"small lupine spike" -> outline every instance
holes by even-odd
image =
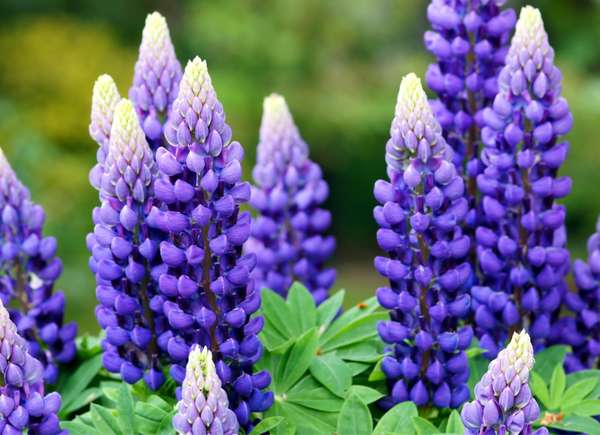
[[[99,304],[96,309],[96,318],[105,332],[103,363],[108,371],[120,374],[127,383],[135,383],[143,377],[151,389],[158,389],[165,382],[160,363],[166,359],[166,352],[161,352],[157,343],[158,334],[164,331],[166,322],[160,309],[153,310],[149,303],[158,292],[153,270],[160,263],[157,253],[158,242],[146,222],[149,210],[155,203],[152,186],[157,176],[157,168],[133,106],[129,100],[123,99],[118,103],[115,112],[101,186],[102,205],[95,212],[95,228],[86,241],[91,252],[90,267],[96,275],[97,286],[96,293]]]
[[[89,134],[99,146],[97,153],[97,163],[92,169],[89,174],[89,180],[91,185],[99,191],[102,174],[104,173],[103,166],[107,154],[115,108],[121,99],[116,85],[112,77],[106,74],[104,74],[98,77],[94,84],[92,97],[91,120],[89,128]]]
[[[60,408],[61,400],[60,394],[55,392],[44,395],[43,367],[39,360],[29,354],[27,341],[18,334],[17,329],[3,303],[0,301],[0,359],[2,363],[0,367],[3,381],[0,387],[0,426],[3,434],[18,434],[27,433],[33,435],[52,435],[62,433],[57,415]]]
[[[255,424],[252,414],[269,409],[273,400],[273,394],[263,390],[271,383],[268,372],[254,373],[254,365],[262,355],[262,345],[258,337],[264,318],[252,315],[260,308],[260,293],[250,276],[256,263],[255,254],[242,254],[242,247],[250,234],[250,213],[240,211],[240,206],[249,200],[250,184],[241,181],[243,149],[239,143],[231,140],[232,132],[225,120],[225,113],[213,87],[205,62],[197,57],[187,63],[165,130],[168,147],[157,148],[156,159],[162,176],[154,184],[154,192],[164,207],[152,209],[147,223],[164,236],[159,249],[163,264],[158,277],[159,293],[151,302],[152,307],[161,310],[168,320],[168,329],[158,337],[158,345],[171,356],[171,374],[177,383],[183,382],[188,354],[193,343],[209,347],[214,356],[216,368],[240,425],[248,433]]]
[[[514,333],[510,342],[489,365],[488,370],[474,389],[475,400],[464,405],[461,414],[465,428],[465,435],[496,434],[548,435],[548,431],[545,427],[533,431],[532,423],[536,421],[540,413],[539,407],[531,392],[529,385],[529,376],[534,364],[533,349],[529,336],[524,330],[520,333]]]
[[[43,237],[44,212],[41,206],[33,203],[28,190],[18,179],[1,149],[0,151],[0,238],[2,245],[0,264],[0,298],[4,304],[15,306],[9,309],[11,317],[19,326],[19,333],[27,340],[31,354],[44,364],[44,380],[49,383],[55,383],[58,376],[58,363],[70,363],[75,356],[76,350],[74,340],[77,333],[77,327],[75,323],[64,324],[64,293],[54,291],[54,284],[62,272],[62,262],[56,255],[57,243],[55,237]]]
[[[382,368],[388,379],[390,394],[380,403],[386,408],[403,401],[410,400],[421,406],[432,404],[436,406],[457,408],[469,398],[467,383],[469,371],[465,351],[470,344],[473,333],[469,326],[460,326],[469,313],[470,301],[468,290],[472,281],[472,271],[467,259],[470,241],[462,232],[460,225],[464,220],[469,208],[464,193],[464,182],[452,162],[452,151],[443,137],[441,128],[434,116],[418,78],[410,73],[401,82],[390,138],[386,146],[386,157],[389,181],[380,180],[375,183],[374,194],[379,204],[374,211],[374,216],[380,228],[376,235],[379,246],[387,253],[387,257],[376,257],[375,266],[378,272],[389,281],[390,285],[376,290],[379,304],[390,311],[390,320],[378,324],[378,331],[383,341],[389,344],[389,355],[383,358]]]
[[[185,377],[182,384],[181,399],[177,405],[177,411],[173,419],[173,426],[177,433],[194,435],[211,434],[237,435],[239,431],[239,425],[235,413],[230,409],[227,394],[223,389],[212,358],[212,354],[208,348],[195,345],[189,353]]]
[[[489,357],[494,357],[513,332],[528,324],[535,350],[566,339],[563,322],[558,320],[561,301],[567,291],[566,276],[569,270],[569,253],[566,247],[565,207],[556,201],[568,195],[571,189],[571,178],[557,175],[567,155],[569,144],[560,138],[571,129],[573,119],[567,103],[561,95],[561,73],[554,64],[554,53],[549,43],[539,10],[526,6],[521,12],[504,68],[499,76],[499,90],[491,107],[485,109],[482,114],[486,125],[482,130],[482,140],[485,146],[480,157],[485,169],[476,178],[481,197],[481,222],[476,231],[477,251],[482,281],[472,289],[477,334]]]
[[[260,212],[252,227],[252,236],[245,248],[257,255],[257,266],[253,274],[259,288],[266,287],[284,296],[294,280],[302,282],[311,292],[317,303],[325,300],[336,276],[334,268],[326,268],[324,264],[331,256],[335,248],[335,238],[324,234],[331,224],[331,213],[321,207],[328,195],[328,187],[322,176],[320,166],[309,159],[307,145],[301,137],[284,98],[275,94],[265,98],[257,155],[257,161],[253,173],[256,184],[251,194],[251,204]]]
[[[143,129],[147,137],[150,146],[154,151],[163,144],[163,128],[173,103],[178,93],[178,88],[181,75],[181,65],[177,59],[165,18],[156,11],[147,16],[143,31],[138,60],[136,64],[133,82],[129,95],[135,106]]]

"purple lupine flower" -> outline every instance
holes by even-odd
[[[143,377],[150,388],[157,389],[164,382],[157,340],[158,334],[164,331],[166,324],[162,311],[150,309],[150,300],[157,294],[156,281],[152,277],[153,270],[160,262],[157,254],[158,244],[145,220],[154,203],[152,185],[158,173],[152,152],[148,145],[131,102],[123,98],[116,107],[101,184],[102,205],[96,211],[94,232],[88,236],[88,246],[92,253],[89,266],[96,275],[97,284],[96,293],[99,304],[96,309],[96,316],[100,325],[105,331],[103,362],[108,371],[120,374],[127,383],[135,383]]]
[[[501,9],[506,0],[432,0],[426,12],[433,30],[426,32],[424,38],[427,49],[437,58],[437,62],[429,66],[426,76],[427,85],[438,94],[439,99],[432,102],[432,107],[442,127],[444,136],[455,152],[455,165],[464,173],[471,210],[467,218],[467,225],[474,230],[476,222],[476,177],[482,170],[479,159],[480,141],[480,130],[484,125],[482,114],[483,109],[490,106],[498,91],[497,76],[503,66],[507,52],[511,33],[517,19],[513,9]]]
[[[475,400],[464,405],[461,414],[465,429],[465,435],[484,435],[507,434],[536,435],[548,435],[547,428],[532,430],[532,424],[539,416],[540,410],[529,386],[529,375],[534,364],[533,349],[530,339],[526,331],[519,333],[514,333],[510,342],[489,365],[488,370],[475,387]]]
[[[97,163],[92,169],[89,174],[89,179],[90,183],[96,190],[100,190],[101,180],[104,170],[103,165],[106,159],[108,152],[109,142],[113,119],[115,109],[121,98],[116,85],[111,76],[103,73],[96,81],[93,88],[91,112],[89,131],[91,137],[95,140],[99,147],[97,151]]]
[[[178,93],[178,88],[181,77],[181,65],[177,59],[165,18],[156,11],[147,16],[143,31],[138,60],[135,66],[133,84],[129,92],[129,97],[133,102],[139,117],[142,128],[146,135],[150,147],[154,150],[163,145],[163,128],[173,103]]]
[[[506,61],[506,65],[499,76],[499,90],[492,107],[484,110],[483,115],[486,125],[482,130],[482,139],[485,146],[481,158],[485,168],[476,181],[482,196],[482,219],[476,231],[477,253],[482,274],[482,285],[473,287],[472,292],[477,330],[481,345],[488,350],[488,357],[494,357],[512,332],[527,324],[536,350],[553,341],[550,330],[554,327],[557,336],[562,334],[556,328],[562,294],[566,291],[565,277],[569,269],[569,254],[566,248],[565,207],[554,200],[567,196],[571,188],[570,177],[556,175],[567,155],[568,143],[558,139],[570,130],[573,121],[566,100],[560,96],[562,75],[553,62],[554,53],[549,44],[540,13],[536,8],[524,7],[521,13]]]
[[[596,225],[596,231],[587,241],[588,258],[587,262],[577,259],[573,266],[573,273],[578,292],[566,291],[564,300],[566,305],[574,315],[573,317],[566,316],[559,320],[562,342],[571,345],[573,352],[567,355],[565,361],[565,367],[568,372],[572,372],[592,368],[598,368],[600,353],[600,217]]]
[[[320,167],[309,159],[307,145],[301,137],[283,97],[278,95],[270,95],[264,102],[259,144],[257,148],[257,161],[253,174],[256,184],[252,191],[251,204],[260,212],[252,227],[252,236],[247,245],[248,251],[257,254],[257,265],[253,274],[258,288],[267,287],[285,296],[293,281],[300,281],[310,290],[318,304],[326,299],[330,288],[335,280],[335,269],[323,266],[335,249],[335,238],[324,234],[331,224],[331,213],[321,207],[329,192],[327,184],[323,179]]]
[[[43,230],[45,215],[41,206],[32,202],[29,191],[18,179],[2,151],[0,149],[0,238],[2,247],[0,262],[0,299],[9,309],[11,317],[17,326],[19,333],[28,343],[30,353],[44,365],[44,380],[49,383],[55,383],[58,376],[58,364],[71,362],[76,354],[75,338],[77,334],[77,326],[74,322],[64,324],[64,295],[61,291],[54,292],[54,284],[62,272],[62,262],[56,255],[57,243],[55,237],[44,237]]]
[[[390,394],[381,404],[386,407],[409,399],[421,407],[431,403],[438,407],[458,407],[469,398],[467,383],[469,372],[465,350],[469,347],[473,333],[469,326],[460,326],[461,320],[468,316],[470,308],[470,297],[467,291],[471,278],[472,270],[467,260],[471,240],[460,229],[468,210],[463,181],[452,162],[453,153],[443,137],[441,129],[429,105],[419,79],[413,74],[408,74],[401,82],[390,138],[386,146],[387,171],[390,181],[379,180],[375,183],[374,194],[380,205],[375,208],[374,216],[380,227],[377,234],[378,244],[389,256],[375,258],[375,266],[379,273],[389,279],[390,286],[377,289],[377,297],[380,304],[390,310],[390,320],[378,324],[378,331],[383,340],[390,345],[389,354],[383,359],[382,368],[388,379]]]
[[[239,425],[235,414],[229,407],[229,403],[226,392],[223,390],[221,380],[217,374],[215,365],[212,358],[212,354],[208,348],[194,345],[189,355],[186,367],[185,379],[182,384],[181,399],[177,405],[177,412],[173,419],[173,426],[179,434],[193,435],[212,434],[237,435],[239,431]]]
[[[0,301],[0,368],[3,382],[0,388],[0,430],[2,434],[15,435],[26,433],[33,435],[45,435],[62,434],[57,416],[61,403],[60,393],[54,392],[44,395],[43,364],[28,352],[29,343],[18,334],[17,329],[3,303]]]
[[[271,383],[268,372],[253,373],[253,367],[263,353],[258,335],[264,322],[261,316],[252,316],[260,306],[260,294],[250,275],[257,261],[254,254],[242,255],[242,247],[250,233],[250,212],[240,212],[240,205],[248,201],[250,194],[250,184],[241,181],[243,149],[238,142],[231,142],[232,131],[225,121],[225,114],[212,85],[205,62],[197,57],[187,64],[165,131],[170,146],[156,151],[158,167],[163,176],[154,183],[155,196],[165,204],[162,208],[153,208],[148,220],[149,224],[165,233],[167,238],[160,245],[163,268],[158,280],[160,293],[151,302],[153,309],[163,309],[170,328],[159,337],[158,344],[172,359],[171,375],[179,383],[183,383],[187,358],[193,343],[208,347],[214,356],[217,370],[240,425],[248,432],[253,425],[250,413],[264,411],[272,404],[272,393],[261,391]]]

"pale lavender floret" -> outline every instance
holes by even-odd
[[[173,426],[178,434],[195,435],[213,434],[232,435],[238,435],[239,425],[235,413],[230,409],[227,395],[223,388],[214,363],[212,354],[208,348],[194,345],[189,354],[184,378],[181,389],[181,399],[177,405],[177,411],[173,419]]]
[[[139,117],[142,128],[145,133],[151,149],[155,150],[160,146],[164,145],[163,134],[163,129],[172,105],[177,95],[182,72],[180,63],[177,59],[165,18],[156,11],[147,16],[143,31],[138,60],[135,66],[133,84],[129,92],[129,97],[133,102]]]
[[[61,430],[57,415],[61,402],[60,394],[56,392],[45,394],[43,376],[44,369],[42,363],[32,356],[28,350],[28,343],[19,335],[15,326],[2,302],[0,302],[0,369],[3,381],[0,390],[0,433],[10,435],[27,433],[33,435],[50,435],[68,433]]]
[[[87,242],[92,254],[89,265],[96,276],[96,296],[99,303],[96,309],[97,320],[107,334],[103,344],[103,363],[108,372],[119,373],[127,383],[135,383],[143,377],[150,388],[158,389],[164,381],[161,364],[168,360],[166,352],[160,352],[157,343],[157,337],[167,326],[162,310],[150,310],[150,299],[158,293],[156,280],[152,278],[152,270],[159,264],[158,243],[153,232],[145,222],[152,207],[155,203],[152,187],[158,173],[152,152],[148,145],[131,101],[123,99],[116,105],[107,156],[103,165],[100,194],[102,204],[96,211],[94,232],[88,236]]]
[[[265,287],[285,295],[294,280],[300,281],[309,289],[318,304],[326,299],[330,288],[335,280],[335,270],[325,266],[325,262],[331,257],[335,249],[335,239],[325,234],[331,223],[331,213],[321,207],[329,192],[327,184],[322,178],[320,166],[309,159],[308,146],[301,137],[283,96],[271,95],[265,99],[257,155],[257,161],[253,173],[256,184],[253,188],[250,202],[259,213],[252,226],[252,236],[246,245],[247,251],[257,255],[257,265],[253,274],[259,288]]]
[[[262,390],[271,383],[268,372],[254,373],[253,367],[262,354],[262,345],[258,337],[264,321],[261,316],[252,316],[260,307],[260,293],[250,276],[256,262],[255,254],[242,255],[242,247],[250,235],[250,213],[240,211],[240,206],[249,200],[250,184],[241,181],[243,149],[239,143],[231,140],[232,132],[225,120],[225,114],[214,89],[205,62],[196,58],[188,62],[165,129],[166,138],[170,145],[157,150],[156,157],[161,176],[154,184],[154,191],[163,206],[153,208],[147,220],[148,224],[164,234],[159,250],[163,263],[155,274],[160,292],[150,301],[152,309],[162,311],[168,320],[169,329],[159,336],[158,345],[172,359],[171,374],[178,384],[184,381],[185,366],[190,348],[193,344],[209,347],[214,357],[217,371],[240,424],[248,433],[254,425],[252,413],[267,410],[273,401],[273,394]]]
[[[521,13],[504,68],[499,76],[499,91],[491,107],[483,111],[486,126],[482,130],[482,139],[485,145],[481,158],[485,169],[477,178],[477,184],[482,196],[482,222],[476,231],[477,251],[482,277],[481,285],[472,288],[477,330],[481,345],[487,349],[489,357],[494,357],[512,331],[527,324],[536,350],[561,338],[561,324],[557,322],[561,298],[566,289],[565,277],[569,269],[569,254],[566,248],[565,207],[555,201],[567,196],[571,188],[571,178],[557,174],[567,155],[568,143],[559,139],[572,127],[572,117],[565,99],[561,95],[561,73],[554,64],[554,50],[550,47],[539,11],[526,6]]]
[[[55,238],[42,235],[45,215],[41,206],[32,202],[27,188],[21,183],[0,149],[0,238],[2,249],[0,255],[0,299],[8,306],[12,320],[16,323],[20,335],[27,340],[30,353],[44,364],[44,377],[46,382],[55,383],[58,377],[58,364],[72,362],[76,353],[75,340],[78,326],[74,323],[64,324],[64,293],[54,290],[54,284],[62,272],[62,262],[56,255],[57,243]]]
[[[457,408],[469,398],[467,383],[469,372],[465,350],[469,347],[473,333],[469,326],[460,326],[470,311],[470,297],[467,291],[472,281],[472,270],[467,260],[470,244],[469,237],[463,234],[461,227],[468,210],[463,181],[452,162],[453,151],[446,143],[439,124],[433,114],[419,80],[413,73],[402,79],[390,137],[386,148],[389,181],[378,180],[373,191],[379,204],[374,211],[374,217],[381,228],[377,232],[377,243],[389,256],[375,258],[375,266],[379,273],[390,281],[390,286],[379,288],[377,292],[378,303],[390,311],[390,320],[378,324],[378,330],[383,341],[389,344],[389,355],[383,358],[382,368],[388,379],[390,395],[381,402],[385,408],[409,399],[420,406],[430,405]]]
[[[534,364],[533,351],[530,339],[526,331],[519,333],[514,333],[511,341],[489,365],[488,369],[474,389],[475,400],[464,405],[461,414],[465,429],[464,435],[494,435],[498,434],[547,435],[549,431],[545,428],[533,429],[531,424],[539,418],[540,410],[529,386],[529,376]]]

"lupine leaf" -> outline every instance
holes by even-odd
[[[368,381],[373,382],[384,380],[386,379],[386,376],[381,367],[382,362],[384,358],[380,358],[377,362],[375,366],[370,374],[368,378]]]
[[[352,435],[358,435],[371,434],[373,429],[372,424],[372,418],[368,407],[360,398],[355,395],[351,395],[344,403],[338,417],[337,430],[337,434]]]
[[[173,410],[164,417],[158,426],[156,430],[156,434],[159,435],[172,435],[174,431],[173,429],[173,425],[172,421],[175,414],[175,410]]]
[[[300,334],[317,325],[317,316],[316,305],[312,296],[308,290],[301,283],[295,282],[289,290],[287,301],[293,317],[289,319],[294,321],[296,325],[296,329]]]
[[[367,363],[363,363],[351,361],[345,361],[346,364],[350,369],[353,377],[358,375],[362,373],[370,367],[371,367],[371,365]]]
[[[378,322],[389,318],[389,313],[379,312],[360,317],[339,329],[337,333],[330,335],[326,340],[323,336],[322,345],[323,352],[327,352],[339,348],[355,343],[362,342],[377,335],[377,331],[376,326]]]
[[[286,391],[291,387],[303,376],[310,366],[318,347],[318,338],[316,328],[313,328],[300,337],[291,349],[290,348],[280,362],[280,367],[278,371],[280,378],[280,391]]]
[[[562,364],[558,364],[554,369],[550,385],[550,401],[551,409],[559,409],[566,384],[566,375]]]
[[[90,410],[90,414],[95,427],[101,434],[113,434],[118,435],[122,433],[119,427],[117,420],[116,412],[109,409],[96,404],[92,404]]]
[[[280,416],[273,416],[275,417],[270,417],[263,419],[260,423],[255,426],[250,435],[258,435],[263,434],[269,432],[280,424],[285,419]]]
[[[348,390],[347,396],[354,395],[358,397],[367,405],[372,403],[378,400],[385,395],[376,389],[361,385],[352,385]]]
[[[276,426],[270,431],[270,435],[296,435],[296,427],[287,417],[283,415],[283,411],[282,409],[281,402],[276,400],[271,408],[265,413],[264,418],[270,418],[283,417],[282,422]]]
[[[581,416],[587,416],[592,417],[600,415],[600,400],[584,400],[570,406],[563,406],[562,408],[565,413],[569,413]]]
[[[100,389],[105,397],[111,401],[116,403],[118,401],[119,393],[122,383],[113,381],[105,381],[100,383]]]
[[[96,387],[92,387],[85,390],[81,393],[79,397],[71,401],[68,406],[61,407],[60,414],[62,416],[67,416],[76,411],[88,405],[97,399],[102,395],[102,390]]]
[[[292,337],[294,332],[289,321],[292,316],[290,309],[283,298],[273,291],[267,289],[263,289],[261,294],[262,296],[262,310],[266,318],[283,337]]]
[[[595,387],[591,393],[590,391],[588,398],[593,399],[600,398],[600,370],[591,369],[589,370],[584,370],[567,375],[567,386],[570,386],[579,381],[584,380],[595,381]]]
[[[418,435],[428,435],[439,434],[440,430],[427,420],[418,416],[413,416],[412,419],[415,428]]]
[[[337,356],[333,354],[328,354],[314,358],[310,366],[310,372],[317,380],[332,392],[340,397],[344,397],[348,388],[352,385],[352,374],[350,368]]]
[[[78,417],[76,419],[69,421],[64,421],[60,423],[61,428],[69,431],[70,435],[100,435],[98,431],[94,427],[89,425],[85,423]]]
[[[567,431],[580,433],[587,434],[600,434],[600,423],[592,417],[588,417],[580,416],[572,415],[574,416],[567,416],[560,422],[558,422],[548,425],[548,427]]]
[[[344,402],[343,400],[325,388],[311,376],[309,374],[293,386],[286,395],[288,402],[297,404],[309,408],[326,412],[338,412],[341,408]]]
[[[317,309],[317,324],[323,328],[328,327],[335,317],[339,311],[342,306],[343,301],[345,296],[345,290],[341,290],[323,302]]]
[[[539,374],[544,379],[550,379],[556,366],[560,364],[562,367],[566,355],[570,350],[569,346],[555,345],[538,352],[535,356],[535,364],[533,370]]]
[[[463,435],[465,430],[461,417],[457,410],[453,410],[450,415],[447,424],[446,429],[446,433],[456,434],[459,435]]]
[[[71,403],[80,400],[83,392],[100,370],[102,366],[102,354],[98,354],[80,365],[78,369],[68,378],[60,392],[62,399],[62,403],[63,409],[69,409],[72,407]],[[61,412],[59,416],[63,417],[68,414]]]
[[[265,321],[265,325],[260,335],[260,339],[265,347],[269,352],[278,353],[283,353],[293,343],[293,339],[283,336],[272,324],[268,317]]]
[[[124,435],[131,435],[135,434],[134,408],[135,404],[129,388],[125,383],[122,383],[118,391],[117,406],[119,413],[119,424]]]
[[[543,406],[549,409],[551,405],[550,396],[546,384],[539,374],[535,372],[531,372],[530,383],[533,395],[541,402]]]
[[[162,407],[157,406],[153,404],[145,402],[137,402],[135,406],[135,411],[136,415],[145,418],[159,422],[162,420],[167,413]]]
[[[391,432],[397,432],[409,434],[414,434],[415,432],[413,417],[418,417],[418,411],[416,405],[412,402],[403,402],[396,405],[385,413],[381,418],[375,428],[373,435],[382,435]]]
[[[375,297],[373,297],[356,305],[343,313],[336,319],[322,336],[322,342],[326,341],[336,334],[347,325],[352,322],[363,317],[367,316],[377,310],[379,306]]]
[[[474,399],[474,388],[488,368],[489,362],[482,354],[468,359],[469,367],[469,389],[471,393],[471,398]]]
[[[295,404],[288,402],[282,402],[280,408],[280,413],[285,419],[290,421],[296,428],[298,435],[303,434],[319,434],[334,433],[335,427],[337,417],[337,413],[332,413],[317,411]]]
[[[343,347],[336,349],[336,355],[345,360],[361,362],[373,362],[377,361],[382,350],[383,346],[381,341],[374,339]]]
[[[587,397],[595,388],[598,383],[598,378],[589,378],[587,379],[583,379],[579,381],[568,387],[564,394],[562,398],[561,404],[561,408],[564,409],[570,406],[572,406],[578,403]]]

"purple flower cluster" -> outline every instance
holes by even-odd
[[[61,431],[57,414],[61,404],[61,396],[55,392],[44,395],[43,368],[41,362],[32,356],[28,350],[28,343],[19,335],[15,326],[2,302],[0,302],[0,369],[3,381],[0,387],[0,433],[8,435],[17,435],[25,433],[33,435],[50,435],[68,433]]]
[[[536,435],[547,435],[548,431],[545,427],[533,431],[532,424],[539,417],[540,409],[529,387],[529,374],[534,365],[533,350],[529,337],[526,332],[514,333],[511,341],[489,365],[488,370],[475,387],[475,401],[465,404],[461,413],[465,428],[465,435],[484,435],[507,434]]]
[[[258,262],[253,274],[258,288],[267,287],[285,296],[293,281],[301,281],[310,291],[318,304],[326,299],[336,276],[335,269],[323,266],[335,251],[335,238],[324,234],[331,224],[331,213],[321,207],[329,192],[327,184],[323,179],[320,166],[309,159],[307,145],[301,137],[283,97],[275,94],[265,98],[257,155],[257,161],[253,174],[256,185],[252,189],[251,204],[259,213],[252,226],[252,236],[247,245],[247,250],[256,254]]]
[[[138,60],[136,64],[132,87],[129,92],[129,97],[133,102],[138,114],[142,128],[145,133],[151,149],[155,150],[160,146],[164,145],[163,136],[163,129],[172,105],[178,93],[178,88],[181,77],[181,65],[177,59],[165,18],[157,12],[147,15],[143,31]]]
[[[566,248],[565,207],[557,203],[556,199],[564,198],[571,189],[571,178],[556,175],[567,155],[568,143],[558,139],[572,127],[572,117],[565,99],[561,97],[561,73],[553,63],[554,56],[538,9],[524,7],[521,13],[506,61],[506,65],[499,76],[499,90],[491,107],[484,110],[483,117],[486,125],[482,130],[482,140],[485,145],[481,158],[485,170],[477,177],[477,185],[482,196],[481,205],[482,211],[481,224],[476,231],[477,254],[482,275],[481,285],[473,287],[472,292],[477,330],[481,345],[487,349],[490,357],[494,357],[512,332],[527,324],[536,350],[554,340],[551,335],[561,335],[556,323],[562,296],[566,288],[565,277],[569,269],[569,254]],[[554,326],[555,334],[550,333]]]
[[[375,185],[374,194],[380,205],[375,208],[374,217],[381,228],[377,232],[378,244],[389,256],[375,258],[375,266],[379,273],[390,281],[390,286],[377,289],[378,302],[390,311],[390,320],[378,324],[380,337],[390,345],[389,355],[384,358],[382,368],[388,379],[391,395],[381,404],[387,407],[409,399],[421,407],[430,403],[436,406],[457,408],[469,398],[467,383],[469,372],[465,350],[470,344],[473,333],[469,326],[461,326],[461,321],[468,316],[470,308],[469,286],[472,280],[472,268],[466,260],[470,245],[469,237],[463,234],[461,227],[468,210],[463,181],[452,162],[453,151],[447,144],[427,100],[419,79],[413,74],[408,74],[401,82],[390,138],[386,146],[386,158],[389,181],[378,180]]]
[[[101,207],[94,209],[94,232],[88,236],[87,243],[91,252],[90,267],[95,274],[97,283],[96,294],[99,304],[96,309],[97,320],[106,333],[103,358],[105,368],[110,372],[119,373],[126,382],[135,383],[143,377],[150,388],[157,389],[165,381],[160,365],[157,337],[166,327],[166,321],[161,309],[152,310],[149,305],[158,292],[151,273],[160,261],[157,254],[159,246],[145,220],[154,204],[152,185],[157,176],[156,164],[131,102],[124,99],[116,105],[107,155],[103,165],[104,170],[100,184]]]
[[[564,300],[566,305],[575,315],[574,317],[563,317],[559,322],[563,325],[560,329],[563,337],[562,341],[572,347],[573,353],[567,355],[565,362],[565,369],[570,372],[582,370],[589,368],[597,368],[600,355],[600,218],[596,225],[596,231],[589,239],[587,244],[588,256],[588,262],[579,259],[574,262],[573,273],[578,292],[566,292]]]
[[[178,434],[210,434],[237,435],[239,431],[239,425],[235,413],[229,409],[229,403],[226,393],[222,388],[221,381],[216,371],[211,352],[205,347],[201,349],[196,344],[190,352],[186,368],[185,378],[182,385],[182,397],[177,406],[177,412],[173,419],[173,425]]]
[[[15,307],[9,309],[11,318],[17,326],[19,334],[27,341],[29,353],[44,365],[44,380],[49,383],[55,383],[58,376],[58,364],[71,362],[76,355],[75,338],[77,334],[77,327],[75,323],[64,324],[63,320],[65,300],[63,292],[53,292],[55,282],[62,272],[62,261],[56,256],[57,244],[55,237],[44,237],[43,230],[45,215],[42,207],[31,201],[29,191],[18,179],[2,151],[0,149],[0,236],[2,244],[0,255],[0,298],[5,305]]]
[[[260,294],[250,275],[257,261],[254,254],[242,255],[242,247],[250,234],[251,219],[249,212],[240,212],[240,205],[248,201],[250,194],[250,184],[241,181],[243,149],[238,142],[231,142],[232,131],[225,121],[225,114],[212,85],[205,61],[196,58],[187,64],[165,130],[165,136],[170,145],[157,150],[156,159],[161,175],[154,184],[154,194],[163,205],[151,209],[147,223],[165,235],[158,249],[163,263],[157,276],[159,293],[151,302],[152,310],[162,310],[170,328],[158,337],[158,347],[167,351],[172,361],[171,375],[179,383],[183,382],[190,347],[195,344],[208,347],[212,352],[217,371],[229,396],[229,401],[241,426],[248,430],[252,427],[251,413],[266,410],[272,404],[272,393],[261,391],[271,383],[268,372],[253,373],[253,366],[262,354],[262,345],[257,336],[263,325],[263,317],[251,315],[260,308]]]

